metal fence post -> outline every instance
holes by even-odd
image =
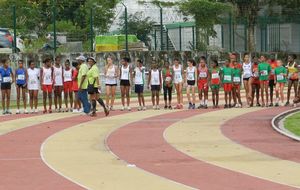
[[[127,53],[129,49],[128,46],[128,15],[127,6],[122,2],[120,3],[124,6],[125,10],[125,43],[126,51]]]
[[[93,52],[94,50],[94,43],[93,45],[94,42],[93,37],[94,39],[93,26],[93,8],[91,8],[90,11],[90,51]]]
[[[156,35],[157,31],[155,29],[154,34],[154,40],[155,52],[157,49],[157,33]]]
[[[161,6],[161,5],[158,4],[158,5],[160,9],[160,39],[161,37],[160,41],[161,45],[160,43],[161,47],[161,50],[163,50],[163,44],[164,46],[163,41],[163,10]]]
[[[181,52],[182,50],[182,28],[180,24],[179,29],[179,45],[180,47],[179,48]]]
[[[169,49],[169,32],[167,28],[166,30],[166,40],[167,52]]]
[[[57,47],[57,43],[56,45],[57,40],[56,27],[56,0],[52,0],[53,12],[53,28],[54,44],[54,54],[56,53]]]
[[[14,34],[13,45],[12,43],[13,47],[13,53],[17,53],[17,39],[16,24],[16,7],[14,4],[13,9],[13,26]]]
[[[192,40],[193,50],[195,50],[195,26],[193,26],[192,29]]]

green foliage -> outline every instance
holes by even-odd
[[[148,37],[152,30],[155,22],[151,20],[151,18],[150,17],[142,18],[142,12],[137,12],[137,13],[129,15],[128,16],[128,33],[131,34],[136,35],[138,39],[142,41],[147,45],[150,39]],[[121,18],[121,23],[119,23],[121,27],[120,30],[124,35],[125,31],[125,23],[124,14]]]

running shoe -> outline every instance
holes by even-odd
[[[109,111],[106,107],[104,110],[105,114],[105,116],[108,116],[109,115]]]
[[[16,114],[20,114],[20,110],[18,110],[17,109]]]
[[[34,113],[37,114],[38,112],[37,108],[36,110],[35,108]]]
[[[204,108],[203,107],[203,105],[201,103],[198,107],[198,109]]]
[[[257,102],[256,107],[261,107],[261,105],[262,104],[258,103]]]
[[[13,113],[9,110],[7,110],[6,113],[7,114],[11,115]]]
[[[49,109],[49,113],[52,113],[52,109]]]
[[[121,111],[124,111],[125,109],[124,105],[121,109]]]
[[[291,104],[288,102],[286,102],[285,106],[289,106]]]
[[[6,113],[6,111],[4,109],[2,113],[4,116]]]
[[[206,105],[203,106],[204,109],[208,109],[208,106]]]
[[[28,112],[26,108],[24,111],[24,114],[28,114]]]
[[[156,106],[151,107],[154,109],[152,110],[156,110]]]
[[[276,102],[275,107],[279,107],[279,103],[277,103]]]
[[[138,108],[138,111],[141,111],[142,109],[142,107],[140,105]]]
[[[112,105],[110,108],[110,111],[115,111],[115,110]]]
[[[193,104],[192,107],[193,111],[196,107],[195,104]]]
[[[192,109],[192,105],[193,106],[191,102],[190,101],[188,108],[188,109]]]
[[[169,105],[169,110],[172,110],[173,109],[171,105]]]
[[[166,104],[164,107],[165,110],[169,108],[168,107]]]
[[[270,102],[269,107],[273,107],[273,103],[271,103]]]
[[[129,107],[127,107],[127,111],[131,111],[131,108]]]
[[[224,109],[230,108],[229,107],[226,103],[224,106]]]
[[[144,105],[143,110],[144,111],[146,111],[146,107]]]
[[[47,110],[45,110],[44,109],[43,114],[46,114],[47,112]]]
[[[160,110],[160,108],[158,104],[156,107],[156,110]]]

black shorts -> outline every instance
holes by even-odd
[[[144,92],[144,85],[135,85],[135,93],[140,94]]]
[[[120,86],[130,86],[130,81],[128,80],[121,80],[120,82]]]
[[[273,87],[275,84],[274,80],[269,80],[269,87]]]
[[[249,78],[242,78],[244,79],[242,80],[249,81],[251,77],[247,77]]]
[[[1,83],[1,90],[10,90],[11,88],[11,83]]]
[[[87,93],[90,94],[99,94],[99,92],[98,88],[94,88],[92,92],[91,91]]]
[[[151,91],[160,91],[160,85],[151,85]]]
[[[106,86],[111,86],[109,87],[117,86],[117,84],[106,84]]]
[[[17,87],[24,89],[25,89],[27,85],[25,84],[17,84],[16,83]]]
[[[191,81],[187,80],[187,84],[190,86],[195,86],[196,81],[195,80]]]

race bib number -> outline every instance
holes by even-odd
[[[159,83],[159,78],[158,77],[154,77],[154,83],[157,84]]]
[[[233,80],[233,82],[239,83],[241,81],[240,77],[234,77]]]
[[[212,79],[219,79],[219,74],[217,73],[212,73]]]
[[[71,80],[72,78],[71,74],[69,73],[65,73],[64,78],[65,76],[65,80]]]
[[[254,73],[254,77],[259,77],[259,73],[257,71],[255,72]]]
[[[168,82],[169,82],[173,79],[170,77],[166,77],[165,81]]]
[[[3,77],[3,83],[7,83],[11,82],[11,77]]]
[[[207,73],[205,72],[200,72],[199,77],[202,78],[206,78],[207,77]]]
[[[122,71],[122,78],[124,79],[128,79],[128,71]]]
[[[177,80],[181,80],[182,78],[181,79],[181,74],[179,73],[178,72],[175,76],[176,81]]]
[[[273,68],[271,71],[271,74],[275,74],[275,70]]]
[[[263,70],[259,73],[261,73],[261,76],[267,76],[268,75],[268,71],[267,70]]]
[[[231,75],[224,75],[224,80],[229,81],[233,80],[232,79]]]
[[[32,79],[32,80],[29,81],[30,84],[33,85],[37,84],[37,81]]]
[[[18,75],[17,78],[17,80],[25,80],[25,75]]]
[[[194,74],[193,73],[189,73],[188,76],[188,80],[194,80]]]
[[[277,75],[277,80],[279,81],[284,79],[284,76],[280,74],[281,75]]]

